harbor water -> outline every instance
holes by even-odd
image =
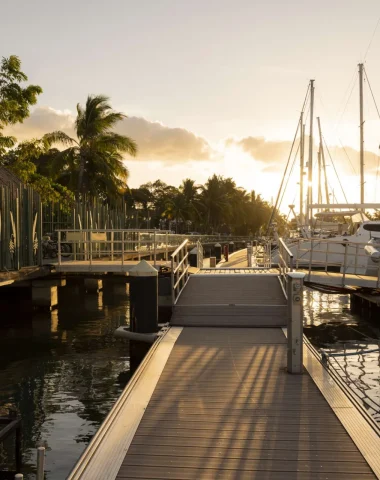
[[[27,479],[34,479],[35,447],[42,445],[46,447],[46,480],[64,480],[78,458],[119,396],[130,376],[129,349],[128,343],[113,339],[113,333],[116,328],[129,323],[129,304],[125,287],[106,283],[102,292],[87,294],[80,283],[68,281],[68,285],[59,289],[59,308],[52,312],[33,312],[14,306],[13,310],[1,314],[0,339],[1,362],[0,367],[0,404],[14,404],[19,410],[23,419],[23,457]],[[329,351],[355,353],[345,357],[336,357],[335,366],[347,383],[361,396],[370,413],[379,419],[376,405],[380,405],[380,376],[379,353],[360,354],[360,351],[378,347],[380,336],[379,323],[351,313],[349,307],[349,296],[324,294],[311,290],[305,290],[305,333],[315,346]],[[10,449],[5,446],[1,451],[0,459],[3,467],[7,464]]]
[[[26,479],[35,479],[33,473],[36,462],[36,446],[46,446],[46,479],[63,480],[67,475],[113,405],[129,379],[129,347],[127,342],[114,339],[113,333],[116,328],[129,323],[129,305],[125,285],[108,285],[99,293],[86,293],[80,283],[72,284],[69,280],[67,286],[59,288],[59,307],[52,312],[15,311],[13,315],[1,315],[0,340],[1,361],[0,366],[0,405],[14,404],[21,413],[23,424],[23,451],[24,471]],[[2,451],[3,469],[6,452]]]

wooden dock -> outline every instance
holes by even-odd
[[[287,370],[287,356],[288,346],[285,329],[281,328],[287,321],[287,301],[278,276],[271,273],[243,273],[235,266],[225,274],[199,273],[191,277],[176,302],[171,325],[153,346],[70,475],[68,480],[120,480],[124,479],[229,480],[370,480],[380,478],[380,437],[378,431],[352,402],[309,349],[304,345],[303,375],[289,374]]]

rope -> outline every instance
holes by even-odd
[[[380,114],[379,109],[376,102],[369,80],[367,73],[365,68],[364,67],[364,71],[367,82],[375,105],[379,119],[380,119]]]
[[[322,136],[324,144],[326,148],[330,159],[332,164],[337,178],[341,189],[346,202],[347,204],[348,202],[347,198],[346,196],[342,185],[339,177],[334,163],[327,145],[325,140],[324,136]]]
[[[380,16],[377,22],[376,26],[374,30],[371,38],[366,51],[364,56],[364,60],[365,62],[368,53],[373,41],[379,25],[380,23]]]

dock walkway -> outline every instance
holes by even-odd
[[[304,347],[302,376],[287,372],[287,339],[283,327],[287,318],[287,301],[278,276],[271,273],[255,274],[251,268],[244,274],[235,266],[224,274],[199,273],[191,276],[175,304],[170,328],[153,346],[68,478],[72,480],[216,480],[369,480],[380,478],[380,436],[308,348]]]
[[[116,479],[193,479],[286,480],[317,479],[352,480],[376,478],[356,446],[308,374],[293,376],[286,373],[286,339],[281,329],[249,329],[205,328],[184,328],[172,351],[117,475]]]

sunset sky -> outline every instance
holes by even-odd
[[[131,187],[160,177],[165,182],[177,185],[187,176],[203,183],[212,173],[233,177],[239,186],[255,190],[269,200],[276,196],[309,80],[314,77],[316,88],[315,115],[321,117],[323,131],[350,202],[359,200],[358,160],[359,130],[359,112],[357,64],[364,61],[375,98],[380,106],[380,5],[378,0],[351,2],[344,0],[235,1],[195,0],[143,0],[75,1],[37,0],[30,2],[15,0],[2,6],[3,23],[0,32],[1,56],[18,55],[31,82],[41,85],[44,91],[29,120],[11,130],[20,139],[38,137],[49,131],[61,129],[71,133],[76,103],[84,103],[89,93],[108,95],[114,108],[130,116],[119,125],[119,130],[137,140],[141,152],[136,159],[127,159]],[[366,83],[365,92],[366,201],[380,201],[380,184],[376,187],[380,133],[380,120]],[[327,158],[329,182],[339,202],[344,200],[335,177],[331,161]],[[283,209],[297,197],[297,178],[292,176]]]

